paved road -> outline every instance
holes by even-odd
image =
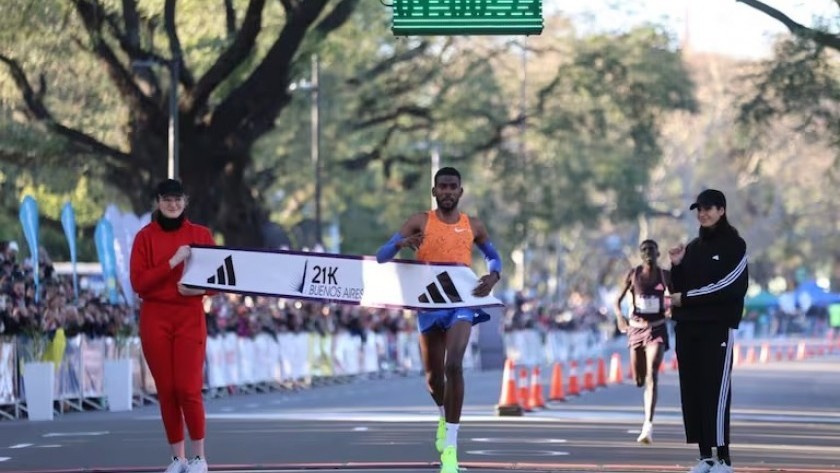
[[[208,452],[212,471],[288,471],[304,469],[351,469],[375,471],[435,472],[437,456],[432,447],[437,414],[418,376],[380,380],[365,380],[295,392],[246,395],[208,401]],[[676,373],[664,373],[652,446],[639,446],[634,441],[642,421],[641,391],[627,384],[601,389],[519,418],[496,418],[492,407],[498,400],[501,375],[497,372],[469,372],[467,404],[460,434],[460,461],[468,470],[585,471],[686,471],[695,461],[697,451],[684,443],[679,407]],[[840,356],[735,368],[732,456],[739,471],[792,471],[807,472],[840,471]],[[149,406],[126,413],[91,412],[67,414],[52,422],[0,421],[0,472],[45,470],[158,471],[167,461],[167,451],[156,407]]]

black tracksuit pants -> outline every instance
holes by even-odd
[[[682,323],[677,322],[675,329],[682,411],[687,442],[712,447],[729,445],[731,390],[731,379],[734,337],[733,330],[727,326],[717,325]]]

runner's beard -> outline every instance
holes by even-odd
[[[436,197],[436,201],[438,208],[449,211],[450,210],[457,208],[458,200],[456,199],[449,200],[448,203],[445,204],[443,199],[437,198]]]

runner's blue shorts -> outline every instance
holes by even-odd
[[[422,311],[418,312],[418,328],[421,333],[424,333],[435,328],[447,330],[458,321],[466,321],[473,325],[490,320],[490,315],[483,311],[472,308],[459,308],[431,311]]]

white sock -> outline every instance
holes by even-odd
[[[446,423],[446,437],[445,444],[448,448],[448,446],[457,446],[457,440],[459,425],[461,424],[455,423]]]
[[[443,405],[439,405],[441,406],[438,406],[441,418],[445,418],[445,410]]]
[[[649,421],[645,421],[643,424],[643,428],[652,428],[652,422]]]

